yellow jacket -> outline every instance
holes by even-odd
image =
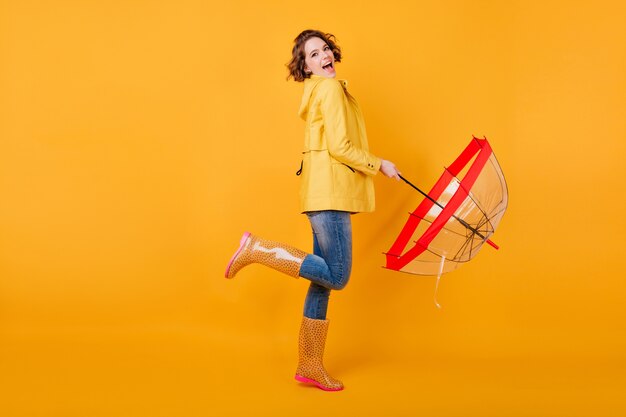
[[[375,207],[374,186],[372,176],[380,170],[381,159],[369,153],[365,126],[362,114],[356,100],[346,91],[347,81],[313,75],[304,81],[304,91],[299,114],[306,122],[300,194],[301,211],[336,210],[352,212],[372,212]]]

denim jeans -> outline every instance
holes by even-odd
[[[306,213],[310,221],[313,233],[313,253],[306,256],[300,268],[300,276],[309,279],[311,283],[305,300],[304,315],[309,318],[316,319],[325,319],[331,290],[339,290],[345,287],[349,280],[352,262],[352,234],[350,213],[341,211],[326,210]]]

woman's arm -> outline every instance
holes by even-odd
[[[318,93],[321,97],[320,107],[324,123],[325,134],[329,152],[333,158],[355,169],[370,175],[375,175],[380,169],[382,160],[368,152],[355,146],[349,138],[347,133],[346,112],[346,107],[344,101],[344,91],[339,81],[335,80],[324,80],[318,87]]]
[[[321,83],[318,87],[319,92],[322,96],[321,107],[322,115],[324,119],[324,125],[329,152],[335,159],[369,175],[373,175],[380,171],[385,175],[390,178],[400,179],[400,173],[394,163],[377,157],[362,149],[355,147],[348,137],[346,123],[346,109],[344,101],[344,93],[343,88],[337,80],[329,80]]]

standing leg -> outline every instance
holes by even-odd
[[[301,382],[313,384],[322,390],[331,391],[343,390],[343,383],[328,375],[323,365],[323,356],[329,321],[325,319],[331,289],[342,289],[347,284],[351,269],[351,226],[349,213],[333,211],[322,211],[324,212],[307,213],[312,226],[314,238],[314,255],[306,257],[301,267],[300,275],[312,281],[307,294],[303,320],[301,325],[299,341],[299,361],[295,378]]]

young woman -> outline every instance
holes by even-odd
[[[350,275],[352,259],[352,236],[350,214],[374,211],[374,189],[372,177],[379,171],[389,177],[399,179],[399,173],[393,163],[377,157],[369,152],[364,122],[357,101],[347,92],[347,81],[336,80],[336,63],[341,62],[341,52],[332,35],[315,30],[305,30],[296,37],[291,60],[288,65],[289,75],[299,82],[304,82],[304,91],[299,114],[306,122],[302,166],[300,171],[302,176],[300,194],[301,210],[309,219],[313,232],[313,255],[288,245],[263,239],[246,232],[241,239],[240,244],[227,266],[225,276],[232,279],[241,268],[253,263],[260,263],[294,277],[302,277],[311,281],[305,302],[303,319],[300,330],[299,359],[295,377],[299,381],[312,384],[326,391],[342,390],[344,384],[328,375],[323,366],[323,355],[328,326],[326,315],[330,291],[345,288]]]

